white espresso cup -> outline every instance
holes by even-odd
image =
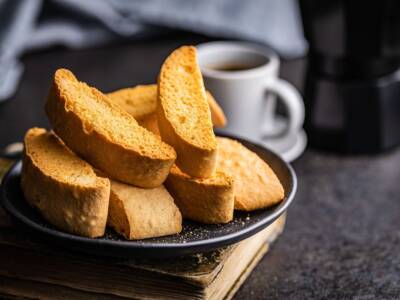
[[[277,54],[269,49],[255,44],[240,42],[227,42],[211,42],[198,45],[198,60],[203,76],[206,88],[211,92],[223,109],[229,122],[226,127],[220,131],[237,135],[256,141],[264,141],[270,139],[282,139],[297,134],[302,128],[304,120],[304,105],[301,95],[290,83],[278,77],[279,71],[279,59]],[[277,97],[283,102],[287,116],[283,123],[281,117],[277,123],[277,114],[276,109]]]

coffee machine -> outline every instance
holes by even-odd
[[[311,146],[328,150],[352,153],[376,153],[393,147],[400,144],[400,0],[373,0],[369,1],[353,0],[299,0],[305,35],[309,43],[309,55],[304,94],[306,109],[306,128]]]

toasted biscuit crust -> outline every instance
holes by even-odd
[[[235,209],[249,211],[269,207],[278,203],[284,198],[284,190],[278,178],[268,164],[255,154],[240,143],[234,140],[227,138],[218,137],[219,152],[218,159],[218,168],[219,168],[234,178],[235,184]]]
[[[234,200],[234,188],[232,178],[224,173],[217,170],[212,177],[205,179],[195,179],[182,172],[177,166],[173,166],[165,184],[167,188],[175,200],[175,202],[181,211],[184,218],[186,218],[205,223],[214,224],[230,222],[233,218]]]
[[[49,93],[46,104],[46,113],[53,128],[57,135],[66,143],[68,147],[95,167],[103,171],[111,178],[127,183],[141,187],[149,188],[161,185],[165,180],[176,157],[176,153],[173,148],[160,140],[160,138],[139,125],[133,117],[115,104],[99,91],[77,80],[71,72],[61,68],[55,74],[54,81]]]
[[[173,52],[165,61],[161,69],[158,81],[158,91],[157,116],[160,132],[162,139],[174,147],[178,156],[176,162],[177,166],[184,172],[192,177],[201,178],[206,178],[211,176],[215,170],[217,154],[217,144],[212,125],[210,109],[206,99],[206,94],[200,69],[197,63],[197,59],[196,48],[191,46],[183,46]]]
[[[58,228],[74,234],[90,237],[98,237],[104,235],[108,211],[110,190],[110,183],[108,179],[96,176],[91,166],[76,156],[53,134],[39,128],[31,128],[26,134],[24,141],[25,145],[21,178],[21,188],[28,203],[39,210],[43,217]]]
[[[174,203],[174,200],[163,185],[152,189],[148,189],[138,188],[114,181],[111,181],[111,190],[109,216],[107,223],[126,238],[132,240],[163,236],[180,233],[182,229],[182,217],[180,212]]]

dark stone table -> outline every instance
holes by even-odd
[[[342,156],[308,150],[294,163],[299,179],[298,194],[289,212],[286,230],[268,254],[260,263],[236,295],[238,299],[400,299],[400,151],[394,151],[377,156]],[[26,55],[23,60],[26,67],[22,82],[15,97],[0,106],[0,148],[11,142],[20,141],[25,131],[31,126],[48,126],[43,110],[43,105],[52,74],[57,67],[69,67],[82,79],[104,91],[110,91],[122,87],[155,82],[160,65],[168,53],[181,44],[194,44],[205,41],[207,37],[179,34],[87,50],[73,51],[61,48]],[[301,89],[305,60],[283,61],[281,75]]]

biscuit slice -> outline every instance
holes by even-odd
[[[212,177],[206,179],[192,178],[188,175],[183,173],[178,167],[174,165],[165,183],[166,187],[173,197],[183,216],[185,218],[204,223],[212,224],[227,223],[233,219],[234,205],[234,197],[233,182],[232,178],[221,171],[217,170]]]
[[[182,229],[182,216],[175,204],[173,199],[163,185],[152,189],[147,189],[139,188],[114,181],[111,181],[111,189],[109,214],[107,223],[117,232],[122,235],[127,239],[132,240],[170,235],[179,233]]]
[[[107,94],[108,97],[115,103],[119,105],[136,119],[139,124],[155,134],[159,135],[156,112],[157,98],[157,87],[156,83],[151,85],[139,85],[132,88],[126,88],[115,91]]]
[[[172,53],[165,61],[161,69],[158,80],[158,89],[157,116],[160,133],[163,140],[174,147],[177,153],[176,165],[185,173],[192,177],[201,178],[206,178],[212,175],[216,167],[217,151],[217,142],[213,130],[209,105],[206,99],[206,94],[200,69],[197,63],[197,59],[196,48],[191,46],[183,46]]]
[[[98,90],[78,81],[72,73],[65,69],[60,69],[55,72],[54,81],[49,93],[46,104],[46,113],[55,132],[66,144],[70,149],[94,166],[104,172],[111,178],[140,187],[149,188],[161,185],[165,180],[176,157],[176,152],[172,147],[161,141],[160,137],[140,126],[134,118]]]
[[[106,178],[98,177],[90,165],[71,152],[59,138],[44,129],[32,128],[26,133],[24,141],[25,145],[21,178],[21,188],[28,203],[39,210],[44,218],[63,231],[87,237],[99,237],[104,235],[108,212],[110,189],[110,181]]]
[[[279,180],[273,171],[266,162],[253,152],[249,150],[240,143],[234,140],[227,138],[217,137],[219,150],[218,159],[218,168],[232,176],[235,182],[235,209],[249,211],[270,207],[282,201],[284,197],[284,190]]]
[[[151,84],[149,85],[138,85],[134,87],[130,88],[126,88],[114,91],[107,94],[108,97],[121,106],[130,114],[137,120],[139,120],[151,114],[155,113],[157,101],[157,84]]]
[[[225,115],[222,109],[217,102],[213,96],[209,91],[206,91],[206,96],[210,109],[212,121],[214,127],[225,127],[227,123],[227,120]]]
[[[134,117],[138,122],[142,126],[154,133],[159,135],[156,113],[157,99],[157,84],[151,84],[149,85],[139,85],[132,88],[125,88],[107,94],[108,97],[118,104]],[[209,91],[206,91],[207,99],[210,108],[213,125],[216,127],[225,127],[227,122],[223,111]]]

